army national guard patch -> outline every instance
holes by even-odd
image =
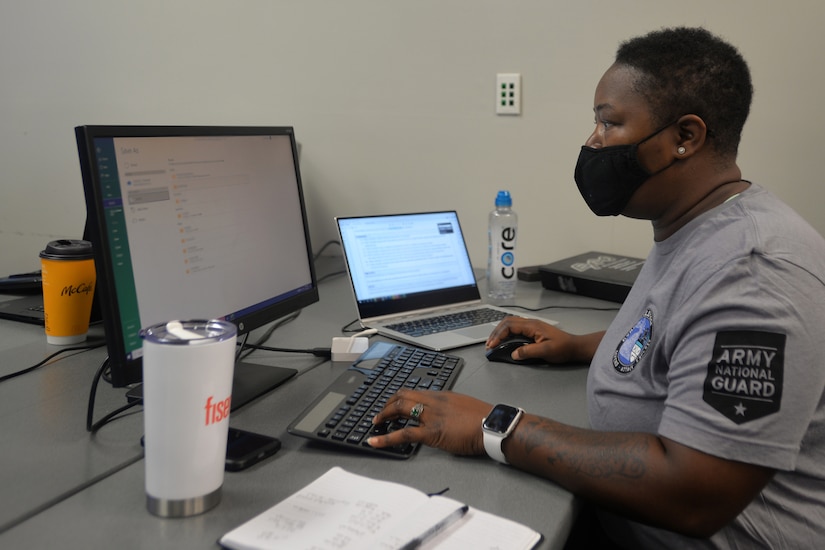
[[[704,387],[703,400],[738,425],[777,412],[780,408],[782,394],[786,335],[782,334],[754,331],[732,331],[717,333]]]

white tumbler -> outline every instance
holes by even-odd
[[[193,320],[162,323],[140,330],[143,341],[143,382],[145,463],[147,507],[152,514],[163,517],[185,517],[202,513],[217,505],[221,498],[229,421],[237,329],[232,323],[218,320]]]

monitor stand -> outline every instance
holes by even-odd
[[[290,368],[270,366],[252,363],[236,362],[234,372],[231,411],[234,411],[246,404],[278,387],[297,374],[298,370]],[[142,399],[143,393],[142,383],[135,386],[126,393],[127,399],[131,402]]]
[[[237,362],[234,370],[231,411],[233,411],[276,388],[297,374],[297,369],[269,366],[260,364],[241,362]]]

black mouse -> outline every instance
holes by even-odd
[[[521,365],[527,365],[546,364],[545,360],[538,358],[533,358],[521,360],[514,360],[511,356],[514,350],[524,345],[534,343],[534,339],[519,335],[513,335],[506,338],[496,346],[487,350],[485,353],[488,360],[495,362],[503,362]]]

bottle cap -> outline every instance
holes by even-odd
[[[502,190],[498,192],[496,197],[495,204],[496,207],[512,207],[512,200],[509,191]]]

